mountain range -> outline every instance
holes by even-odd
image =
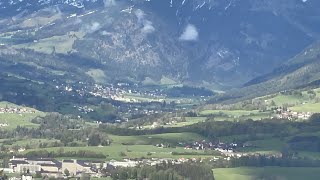
[[[208,86],[219,89],[226,89],[233,87],[251,86],[263,83],[271,79],[283,77],[285,72],[292,73],[293,69],[292,60],[298,54],[308,47],[316,47],[320,34],[320,2],[315,0],[198,0],[37,0],[2,0],[0,4],[0,55],[2,71],[36,81],[46,81],[64,78],[68,81],[75,82],[80,80],[91,82],[105,83],[115,81],[129,81],[147,84],[158,84],[165,83],[164,79],[172,83],[178,83],[191,84],[197,86]],[[300,68],[307,64],[299,64]],[[318,78],[313,76],[312,81]]]

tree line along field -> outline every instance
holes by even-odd
[[[275,167],[253,168],[246,167],[242,167],[240,168],[229,168],[217,169],[213,169],[215,180],[253,180],[257,179],[288,180],[316,180],[320,179],[320,173],[319,175],[320,168],[291,168]]]

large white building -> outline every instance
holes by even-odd
[[[12,172],[21,173],[29,173],[34,174],[37,172],[45,171],[56,172],[60,172],[61,170],[61,163],[52,159],[36,159],[20,158],[12,157],[14,158],[10,159],[9,165],[9,169],[12,169]]]

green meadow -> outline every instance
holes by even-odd
[[[274,101],[277,106],[280,106],[284,104],[293,104],[300,103],[305,99],[302,97],[291,95],[279,95],[281,94],[277,95],[276,97],[269,99],[269,101]]]
[[[29,127],[36,127],[39,125],[31,123],[31,120],[38,116],[44,116],[45,114],[45,113],[38,111],[35,110],[31,108],[27,108],[26,106],[26,109],[35,111],[35,113],[13,114],[15,113],[0,113],[0,124],[4,124],[5,123],[9,125],[7,127],[3,127],[1,128],[8,129],[14,129],[18,126]],[[22,107],[8,102],[0,102],[0,106],[1,108],[10,107]]]
[[[113,145],[102,147],[63,147],[64,152],[76,152],[81,150],[90,151],[103,154],[108,157],[106,158],[109,160],[113,159],[120,160],[124,158],[143,158],[141,157],[150,158],[199,158],[212,157],[212,155],[202,155],[206,152],[202,151],[190,150],[186,150],[182,147],[172,148],[161,148],[151,145],[129,145],[111,144]],[[46,150],[50,152],[56,152],[62,149],[59,147],[55,147],[51,148],[43,148],[40,150]],[[199,154],[185,155],[173,155],[172,152],[183,153],[197,153]],[[23,153],[26,153],[35,150],[28,150]]]
[[[250,152],[263,151],[279,151],[279,152],[285,147],[286,143],[285,141],[281,140],[278,138],[268,138],[268,139],[252,141],[247,142],[251,144],[252,144],[253,147],[245,148],[241,148],[242,151]]]
[[[231,116],[238,116],[238,117],[240,116],[253,114],[257,114],[260,113],[256,110],[251,111],[245,110],[205,110],[200,112],[201,115],[216,115],[223,114]]]
[[[319,113],[320,111],[320,103],[306,103],[304,104],[299,105],[289,108],[292,110],[298,112],[308,112]]]
[[[117,144],[129,144],[142,145],[160,143],[171,143],[188,142],[199,141],[205,139],[205,138],[197,134],[193,133],[167,133],[163,134],[148,135],[134,136],[125,136],[107,135],[112,139],[112,143]]]
[[[272,167],[256,168],[243,167],[239,168],[233,168],[213,169],[213,172],[216,180],[253,180],[258,179],[291,180],[319,180],[320,178],[320,168],[294,168]]]
[[[18,126],[28,127],[33,128],[31,127],[36,127],[39,125],[31,123],[31,120],[36,117],[40,115],[41,114],[36,113],[34,114],[0,114],[0,123],[6,123],[9,125],[6,127],[2,127],[5,129],[14,129]]]
[[[112,140],[111,146],[97,147],[63,147],[64,152],[68,152],[84,150],[95,152],[104,154],[109,159],[115,159],[120,160],[124,158],[143,158],[141,157],[150,158],[199,158],[212,157],[212,154],[217,154],[217,156],[221,156],[214,151],[210,152],[191,150],[185,150],[184,147],[174,147],[164,148],[156,147],[155,144],[158,143],[169,144],[167,143],[176,144],[182,142],[188,142],[199,141],[205,139],[201,136],[193,133],[169,133],[165,134],[148,135],[138,136],[124,136],[108,135]],[[32,151],[42,150],[46,150],[50,152],[56,152],[62,148],[59,147],[52,147],[48,148],[42,148],[30,149],[22,153],[26,153]],[[181,153],[185,153],[180,155],[175,155],[171,152]],[[34,143],[38,143],[36,139]],[[124,152],[125,156],[122,156]]]

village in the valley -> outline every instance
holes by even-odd
[[[310,118],[311,117],[313,113],[309,112],[297,112],[293,111],[288,108],[286,108],[280,107],[273,111],[277,114],[276,115],[275,117],[281,119],[293,120],[296,119],[306,120]]]

